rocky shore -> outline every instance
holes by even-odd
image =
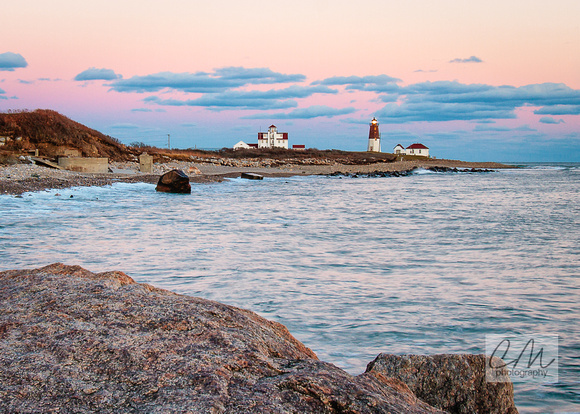
[[[448,160],[436,160],[432,159],[356,165],[335,163],[330,161],[318,160],[298,164],[267,160],[252,160],[217,159],[204,162],[194,160],[190,162],[180,161],[171,161],[155,164],[152,174],[141,174],[137,162],[114,162],[110,164],[111,173],[106,174],[84,173],[55,169],[33,164],[0,165],[0,194],[20,195],[24,193],[81,186],[100,186],[109,185],[115,182],[141,182],[156,183],[162,174],[173,169],[179,169],[185,172],[193,183],[202,183],[219,182],[231,177],[239,177],[242,172],[255,173],[265,176],[285,177],[299,175],[365,175],[386,173],[382,176],[399,176],[415,168],[450,169],[488,169],[511,168],[511,166],[497,163],[476,163]]]
[[[512,383],[485,383],[483,369],[486,359],[484,355],[400,356],[380,354],[361,375],[353,376],[333,365],[319,360],[313,352],[293,337],[283,325],[265,319],[249,311],[207,300],[180,295],[145,284],[139,284],[122,272],[93,273],[78,266],[68,266],[58,263],[38,269],[0,272],[0,412],[123,413],[502,413],[515,414]]]

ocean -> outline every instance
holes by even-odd
[[[398,354],[485,353],[486,334],[558,335],[558,381],[545,383],[515,382],[515,402],[521,413],[580,412],[580,164],[566,164],[525,164],[520,168],[484,173],[431,173],[422,169],[407,177],[387,178],[308,177],[266,178],[262,181],[235,179],[213,184],[193,184],[191,196],[156,193],[154,185],[117,183],[107,187],[90,187],[27,193],[22,198],[0,195],[0,270],[40,267],[55,262],[77,264],[95,272],[119,269],[140,282],[249,309],[287,326],[291,333],[321,358],[357,375],[381,352]]]

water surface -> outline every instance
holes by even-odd
[[[286,325],[292,333],[322,358],[358,375],[379,352],[401,354],[484,353],[486,333],[552,333],[560,335],[560,383],[540,385],[516,384],[516,403],[521,412],[580,412],[580,335],[579,320],[580,171],[577,165],[533,165],[523,169],[477,174],[438,174],[421,171],[409,177],[384,178],[292,177],[255,181],[236,179],[224,183],[194,185],[192,195],[157,194],[151,184],[121,184],[100,188],[79,188],[28,194],[21,198],[0,195],[0,269],[34,268],[58,261],[82,266],[92,271],[122,270],[137,281],[246,308]]]

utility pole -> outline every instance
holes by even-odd
[[[170,149],[170,134],[167,134],[168,138],[168,149]]]

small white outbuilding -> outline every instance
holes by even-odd
[[[234,150],[243,149],[250,149],[251,147],[251,146],[247,144],[243,141],[240,141],[234,145],[233,148]]]
[[[393,150],[393,154],[406,154],[405,149],[401,144],[397,144],[394,148]]]

